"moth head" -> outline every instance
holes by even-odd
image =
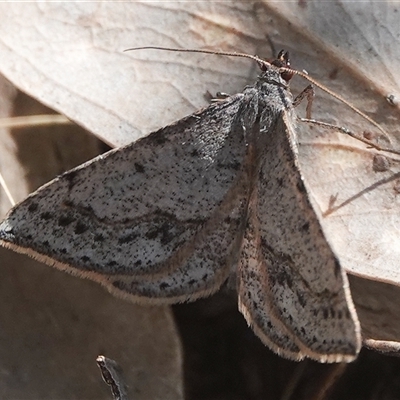
[[[278,68],[290,68],[290,65],[289,52],[284,50],[281,50],[278,54],[276,58],[271,61],[270,64]],[[281,76],[284,81],[289,82],[292,77],[293,77],[294,73],[295,72],[287,71],[281,71]],[[268,64],[259,62],[260,69],[264,72],[268,70]]]

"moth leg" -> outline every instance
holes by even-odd
[[[223,101],[231,97],[231,95],[227,93],[223,92],[216,92],[216,94],[214,95],[209,91],[207,91],[205,95],[206,99],[211,103],[218,103]]]
[[[400,151],[390,148],[382,146],[364,136],[358,134],[342,126],[332,124],[312,119],[306,118],[297,118],[302,122],[317,125],[332,130],[337,131],[343,134],[347,135],[368,145],[372,147],[377,150],[387,152],[393,154],[400,155]],[[384,138],[386,139],[385,135],[381,135],[378,139]]]
[[[216,99],[225,99],[231,96],[231,95],[225,92],[217,92],[216,95]]]
[[[221,102],[225,100],[230,97],[231,97],[231,95],[227,93],[223,92],[217,92],[213,98],[212,96],[211,102],[214,103]]]
[[[378,150],[398,155],[400,155],[400,151],[387,147],[382,146],[366,137],[362,135],[355,133],[351,131],[345,127],[324,122],[312,119],[311,116],[311,110],[315,92],[313,87],[310,83],[299,95],[298,94],[292,103],[293,107],[297,107],[305,97],[307,99],[306,114],[306,118],[297,117],[302,122],[308,123],[324,127],[331,130],[338,131],[343,134],[347,135],[368,145]],[[390,143],[390,139],[385,135],[381,135],[378,139],[383,139]]]
[[[304,98],[307,98],[306,115],[306,119],[311,119],[311,111],[313,100],[315,95],[315,91],[313,87],[314,86],[310,84],[298,95],[296,97],[293,102],[293,107],[297,107],[301,102]]]

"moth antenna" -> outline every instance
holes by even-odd
[[[379,129],[388,141],[391,142],[388,132],[383,128],[374,120],[341,96],[320,83],[305,73],[288,67],[280,67],[278,71],[291,75],[298,75],[315,85],[315,86],[329,94],[347,106],[378,129]],[[244,53],[229,52],[195,49],[184,49],[164,47],[154,46],[145,46],[143,47],[127,48],[124,52],[130,51],[154,49],[155,50],[160,50],[176,52],[182,52],[197,53],[227,56],[246,58],[251,59],[257,62],[262,70],[264,65],[269,67],[274,65],[257,56]],[[284,55],[281,50],[280,55]]]
[[[125,49],[124,52],[131,51],[152,49],[157,50],[161,50],[175,52],[182,52],[197,53],[217,55],[226,56],[238,57],[251,59],[262,65],[271,66],[272,64],[264,60],[257,56],[244,53],[230,52],[214,51],[210,50],[194,49],[184,49],[164,47],[152,46],[147,46],[143,47],[138,47]]]

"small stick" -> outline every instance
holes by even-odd
[[[22,116],[16,117],[4,118],[0,118],[0,128],[21,128],[35,126],[46,126],[55,124],[59,125],[64,124],[74,124],[68,118],[63,115],[59,114],[46,114],[42,115]]]
[[[15,206],[16,203],[8,188],[8,187],[1,173],[0,174],[0,187],[2,187],[8,199],[12,206]]]
[[[128,400],[126,386],[121,376],[121,372],[119,367],[115,361],[104,356],[99,355],[96,360],[97,364],[100,369],[104,382],[111,387],[112,392],[114,400]]]

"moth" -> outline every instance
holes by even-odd
[[[239,309],[260,339],[276,353],[295,361],[308,357],[321,362],[350,362],[357,356],[361,346],[360,326],[350,293],[346,274],[325,236],[314,200],[307,188],[299,166],[295,111],[288,83],[293,74],[288,67],[288,54],[282,51],[273,63],[260,61],[261,73],[254,85],[246,87],[243,92],[230,96],[124,147],[113,150],[63,174],[40,188],[11,210],[0,226],[0,244],[73,274],[99,282],[115,295],[146,304],[167,304],[190,301],[213,294],[234,274],[237,288]]]

